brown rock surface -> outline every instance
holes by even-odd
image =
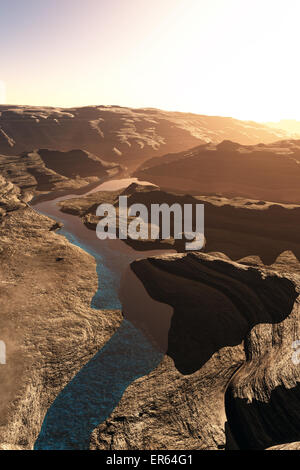
[[[300,203],[300,140],[278,142],[267,145],[262,144],[251,146],[229,141],[224,141],[217,145],[203,145],[188,151],[163,157],[146,162],[134,174],[140,179],[151,182],[166,190],[177,191],[184,193],[200,195],[211,195],[218,194],[228,197],[241,197],[253,199],[286,203]]]
[[[87,152],[79,150],[73,150],[69,152],[52,151],[43,149],[15,156],[0,155],[0,173],[9,181],[20,187],[24,195],[26,193],[31,195],[57,190],[77,190],[101,179],[114,176],[123,170],[119,164],[109,163],[102,160]]]
[[[160,332],[168,346],[164,360],[154,371],[130,385],[113,414],[92,433],[90,449],[180,449],[269,448],[276,445],[294,447],[299,440],[299,367],[291,362],[292,342],[299,339],[299,239],[296,228],[299,217],[299,207],[295,205],[273,204],[260,200],[227,200],[222,197],[206,197],[179,196],[161,191],[133,186],[126,191],[130,203],[171,202],[193,203],[204,202],[206,206],[206,251],[224,252],[212,256],[200,253],[180,254],[134,262],[131,270],[143,283],[145,291],[158,302],[163,302],[174,309],[170,330]],[[111,337],[121,323],[121,312],[97,312],[90,308],[90,301],[98,286],[94,259],[55,233],[56,226],[52,220],[37,214],[26,204],[28,193],[44,183],[11,157],[3,157],[2,163],[6,178],[0,176],[0,313],[0,339],[7,344],[7,364],[0,367],[0,392],[3,397],[0,408],[0,446],[4,449],[32,448],[47,410],[62,389]],[[62,204],[64,211],[80,215],[88,226],[95,228],[96,221],[93,212],[100,202],[115,202],[120,192],[92,194],[86,198],[77,198]],[[60,176],[52,169],[46,169],[52,188],[59,189],[70,183],[74,175]],[[31,163],[41,156],[32,154],[27,156]],[[236,259],[242,258],[239,263],[232,263],[226,255]],[[262,261],[273,265],[266,268]],[[292,250],[279,256],[285,250]]]
[[[12,183],[8,181],[2,176],[0,174],[0,219],[4,217],[6,213],[11,212],[26,205],[21,201],[21,192],[19,188]]]
[[[81,197],[60,202],[61,211],[80,216],[83,222],[88,228],[95,230],[99,219],[96,215],[96,211],[99,204],[108,202],[118,207],[118,196],[124,194],[128,196],[128,206],[141,203],[148,207],[148,213],[151,214],[151,204],[161,204],[166,203],[170,206],[176,203],[183,208],[185,204],[191,204],[194,208],[196,204],[205,204],[205,232],[206,244],[203,251],[208,252],[222,252],[235,261],[247,256],[259,256],[265,264],[272,264],[283,251],[292,251],[300,260],[300,243],[298,225],[300,218],[300,205],[274,204],[268,202],[237,198],[233,199],[218,197],[212,197],[181,195],[170,193],[146,186],[141,186],[133,184],[126,191],[104,192],[96,192],[86,197]],[[185,250],[184,240],[162,240],[158,240],[135,240],[127,239],[126,243],[138,250],[173,248],[180,252]],[[174,230],[171,226],[171,235]]]
[[[247,448],[256,448],[249,437],[258,423],[258,435],[268,435],[268,424],[283,424],[276,427],[277,436],[264,441],[266,447],[285,442],[289,429],[284,421],[286,414],[290,417],[293,409],[294,417],[290,443],[298,440],[300,428],[297,395],[288,393],[300,382],[300,369],[291,363],[291,344],[299,335],[299,262],[287,252],[269,269],[249,257],[240,264],[231,262],[223,256],[192,253],[188,255],[173,255],[133,262],[132,268],[152,297],[173,306],[174,312],[169,337],[169,350],[162,363],[151,373],[133,383],[126,391],[120,403],[108,420],[94,431],[91,438],[91,449],[204,449],[237,448],[232,435],[236,438],[242,430],[247,440]],[[231,409],[225,408],[225,391],[227,396],[233,394],[235,407],[236,397],[246,397],[250,402],[255,399],[268,406],[274,420],[268,423],[268,414],[260,413],[261,422],[256,420],[246,406],[237,428],[232,420]],[[287,400],[273,401],[269,398],[280,382]]]
[[[257,325],[245,339],[246,362],[234,377],[226,394],[226,407],[229,426],[240,448],[262,449],[276,445],[292,443],[300,439],[300,366],[295,364],[292,360],[294,341],[300,340],[300,310],[298,297],[291,315],[285,321],[274,325]],[[273,266],[276,271],[281,272],[295,282],[299,293],[300,263],[295,266],[296,261],[290,253],[281,256]],[[274,290],[274,300],[278,293]],[[289,266],[289,260],[294,261]]]
[[[198,115],[188,113],[168,112],[155,109],[133,109],[116,106],[94,106],[68,109],[39,107],[0,105],[0,154],[13,155],[31,151],[36,148],[45,148],[63,151],[67,151],[77,148],[88,151],[109,161],[116,161],[131,168],[135,168],[147,159],[163,155],[167,153],[183,151],[205,142],[220,142],[225,139],[235,140],[247,145],[263,142],[268,143],[281,139],[288,138],[289,134],[279,129],[275,129],[259,123],[242,121],[231,118]]]
[[[120,325],[121,315],[119,311],[98,311],[90,308],[91,300],[97,288],[96,264],[93,258],[80,249],[72,245],[63,237],[52,231],[53,221],[36,213],[32,208],[22,206],[18,198],[19,191],[0,177],[0,200],[7,214],[2,219],[0,229],[0,339],[5,342],[7,352],[6,365],[0,365],[0,449],[31,449],[39,433],[45,413],[57,395],[64,387],[107,341]]]
[[[285,450],[283,451],[290,450],[300,450],[300,442],[293,442],[295,443],[284,444],[276,446],[271,447],[266,450]]]

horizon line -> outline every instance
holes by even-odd
[[[140,107],[123,105],[111,104],[98,104],[76,105],[73,106],[49,105],[17,104],[18,103],[0,103],[0,107],[11,107],[38,108],[63,109],[67,109],[96,108],[117,108],[137,110],[149,110],[165,112],[169,113],[188,114],[198,116],[202,116],[214,118],[223,118],[232,119],[245,122],[251,122],[263,124],[273,123],[278,124],[282,122],[295,122],[300,123],[300,119],[293,118],[289,117],[285,117],[278,120],[257,120],[249,118],[248,119],[235,117],[231,115],[219,114],[207,114],[199,113],[192,111],[183,111],[172,109],[165,109],[157,107],[149,106],[142,106]]]

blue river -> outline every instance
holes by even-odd
[[[77,374],[58,395],[46,413],[39,436],[35,444],[35,450],[84,450],[89,449],[90,435],[96,427],[107,419],[118,404],[127,387],[136,379],[149,373],[161,362],[163,355],[145,336],[142,332],[125,318],[120,327],[106,344]],[[64,226],[58,233],[93,256],[97,262],[98,289],[91,302],[91,307],[95,309],[122,309],[118,294],[122,272],[134,259],[148,256],[154,252],[139,253],[128,247],[121,241],[117,240],[112,243],[100,242],[93,231],[87,229],[78,217],[60,212],[57,206],[57,202],[68,197],[64,197],[52,201],[42,202],[33,206],[36,211],[62,222]]]

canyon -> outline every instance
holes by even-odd
[[[300,144],[283,130],[237,120],[156,110],[98,106],[72,109],[19,107],[0,105],[0,339],[6,343],[7,363],[0,366],[0,449],[170,450],[300,449],[300,368],[292,360],[294,342],[300,339],[299,304],[300,274],[300,245],[298,231],[300,210],[299,181]],[[186,253],[181,240],[98,240],[95,233],[98,204],[110,202],[118,210],[118,197],[126,194],[129,204],[142,203],[149,208],[154,203],[205,204],[205,248],[199,252]]]

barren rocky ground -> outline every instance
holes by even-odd
[[[7,155],[18,155],[24,152],[30,152],[38,148],[65,151],[79,149],[90,152],[107,161],[117,162],[132,169],[140,165],[147,159],[164,155],[171,152],[180,152],[207,142],[221,142],[226,138],[246,145],[250,144],[269,143],[290,137],[286,131],[253,122],[241,121],[231,118],[207,116],[185,113],[168,112],[155,109],[134,109],[115,106],[94,106],[79,108],[41,108],[25,106],[10,106],[0,105],[0,153]]]
[[[298,221],[300,217],[300,206],[296,204],[283,204],[243,198],[227,198],[219,196],[193,196],[163,191],[156,187],[133,184],[124,190],[105,192],[96,192],[86,197],[78,197],[59,203],[61,210],[67,213],[79,216],[84,224],[92,230],[96,230],[100,218],[96,216],[97,207],[103,203],[110,203],[115,205],[118,215],[119,196],[127,195],[128,208],[134,204],[144,204],[151,215],[151,204],[167,204],[171,207],[175,204],[179,204],[183,210],[185,204],[190,204],[195,208],[196,204],[204,204],[205,214],[205,232],[206,244],[202,251],[207,252],[220,251],[234,260],[251,255],[259,256],[264,263],[268,265],[273,263],[280,254],[288,250],[300,258],[300,243],[298,231]],[[185,240],[175,240],[171,236],[170,240],[163,240],[161,236],[156,240],[152,240],[150,236],[151,221],[149,219],[148,238],[135,240],[129,238],[124,241],[138,250],[175,248],[179,253],[185,250]],[[173,224],[170,233],[175,230]]]
[[[94,259],[82,250],[70,244],[64,237],[57,235],[53,229],[54,222],[46,217],[39,215],[31,208],[26,206],[18,196],[20,191],[1,177],[1,209],[0,242],[1,338],[7,345],[7,364],[0,369],[1,378],[0,383],[1,404],[0,411],[0,445],[2,449],[32,449],[41,427],[47,409],[61,390],[109,339],[120,325],[122,314],[118,311],[95,311],[90,306],[92,298],[97,289],[97,277]]]
[[[299,335],[299,284],[300,264],[291,253],[286,252],[268,269],[251,257],[234,264],[223,255],[182,254],[165,256],[135,262],[131,267],[152,297],[173,306],[174,312],[168,337],[169,349],[162,363],[149,375],[138,380],[128,388],[118,406],[109,419],[95,430],[91,439],[91,449],[223,449],[252,448],[261,449],[299,440],[299,388],[300,368],[292,363],[292,343]],[[296,441],[290,448],[300,448]]]
[[[0,339],[7,345],[7,364],[0,367],[0,449],[29,449],[55,445],[53,439],[57,437],[60,445],[69,448],[112,449],[298,449],[300,440],[299,397],[300,367],[292,362],[293,343],[300,339],[299,314],[300,249],[298,232],[299,216],[299,141],[279,140],[289,138],[284,131],[241,121],[146,109],[141,110],[113,107],[94,107],[70,109],[15,107],[0,106],[0,323]],[[29,204],[33,197],[49,198],[78,191],[82,193],[108,179],[129,174],[138,167],[138,177],[160,186],[141,186],[134,184],[125,190],[99,192],[60,203],[63,212],[79,216],[87,227],[94,230],[98,221],[94,213],[101,202],[112,202],[118,210],[118,195],[128,195],[128,204],[143,203],[149,208],[151,203],[205,204],[205,244],[202,253],[183,253],[183,244],[176,241],[127,241],[136,250],[174,249],[178,252],[133,262],[122,280],[120,294],[123,310],[103,310],[90,307],[98,286],[95,258],[56,232],[60,227],[55,221],[36,212]],[[109,362],[125,359],[128,350],[135,354],[132,341],[140,341],[148,369],[142,361],[133,362],[134,372],[127,377],[125,369],[110,368],[105,381],[100,373],[91,384],[85,384],[86,370],[102,364],[104,372]],[[78,401],[97,409],[90,421],[84,410],[72,407],[73,384],[84,394]],[[114,404],[108,415],[97,414],[98,400],[110,401]],[[127,385],[115,395],[108,385],[120,380]],[[57,417],[61,435],[53,436],[57,430],[50,422]],[[143,301],[146,297],[153,306],[153,316]],[[153,349],[158,343],[161,347],[153,357]],[[131,290],[138,284],[140,296]],[[103,382],[107,394],[102,400]],[[224,138],[241,142],[222,142]],[[148,340],[141,339],[139,328]]]
[[[286,203],[300,203],[299,185],[300,171],[300,140],[287,140],[269,144],[245,145],[230,141],[224,141],[218,145],[210,144],[199,146],[186,152],[180,152],[144,162],[135,174],[138,178],[151,182],[168,191],[177,191],[184,194],[209,195],[219,195],[230,198],[237,197]]]

